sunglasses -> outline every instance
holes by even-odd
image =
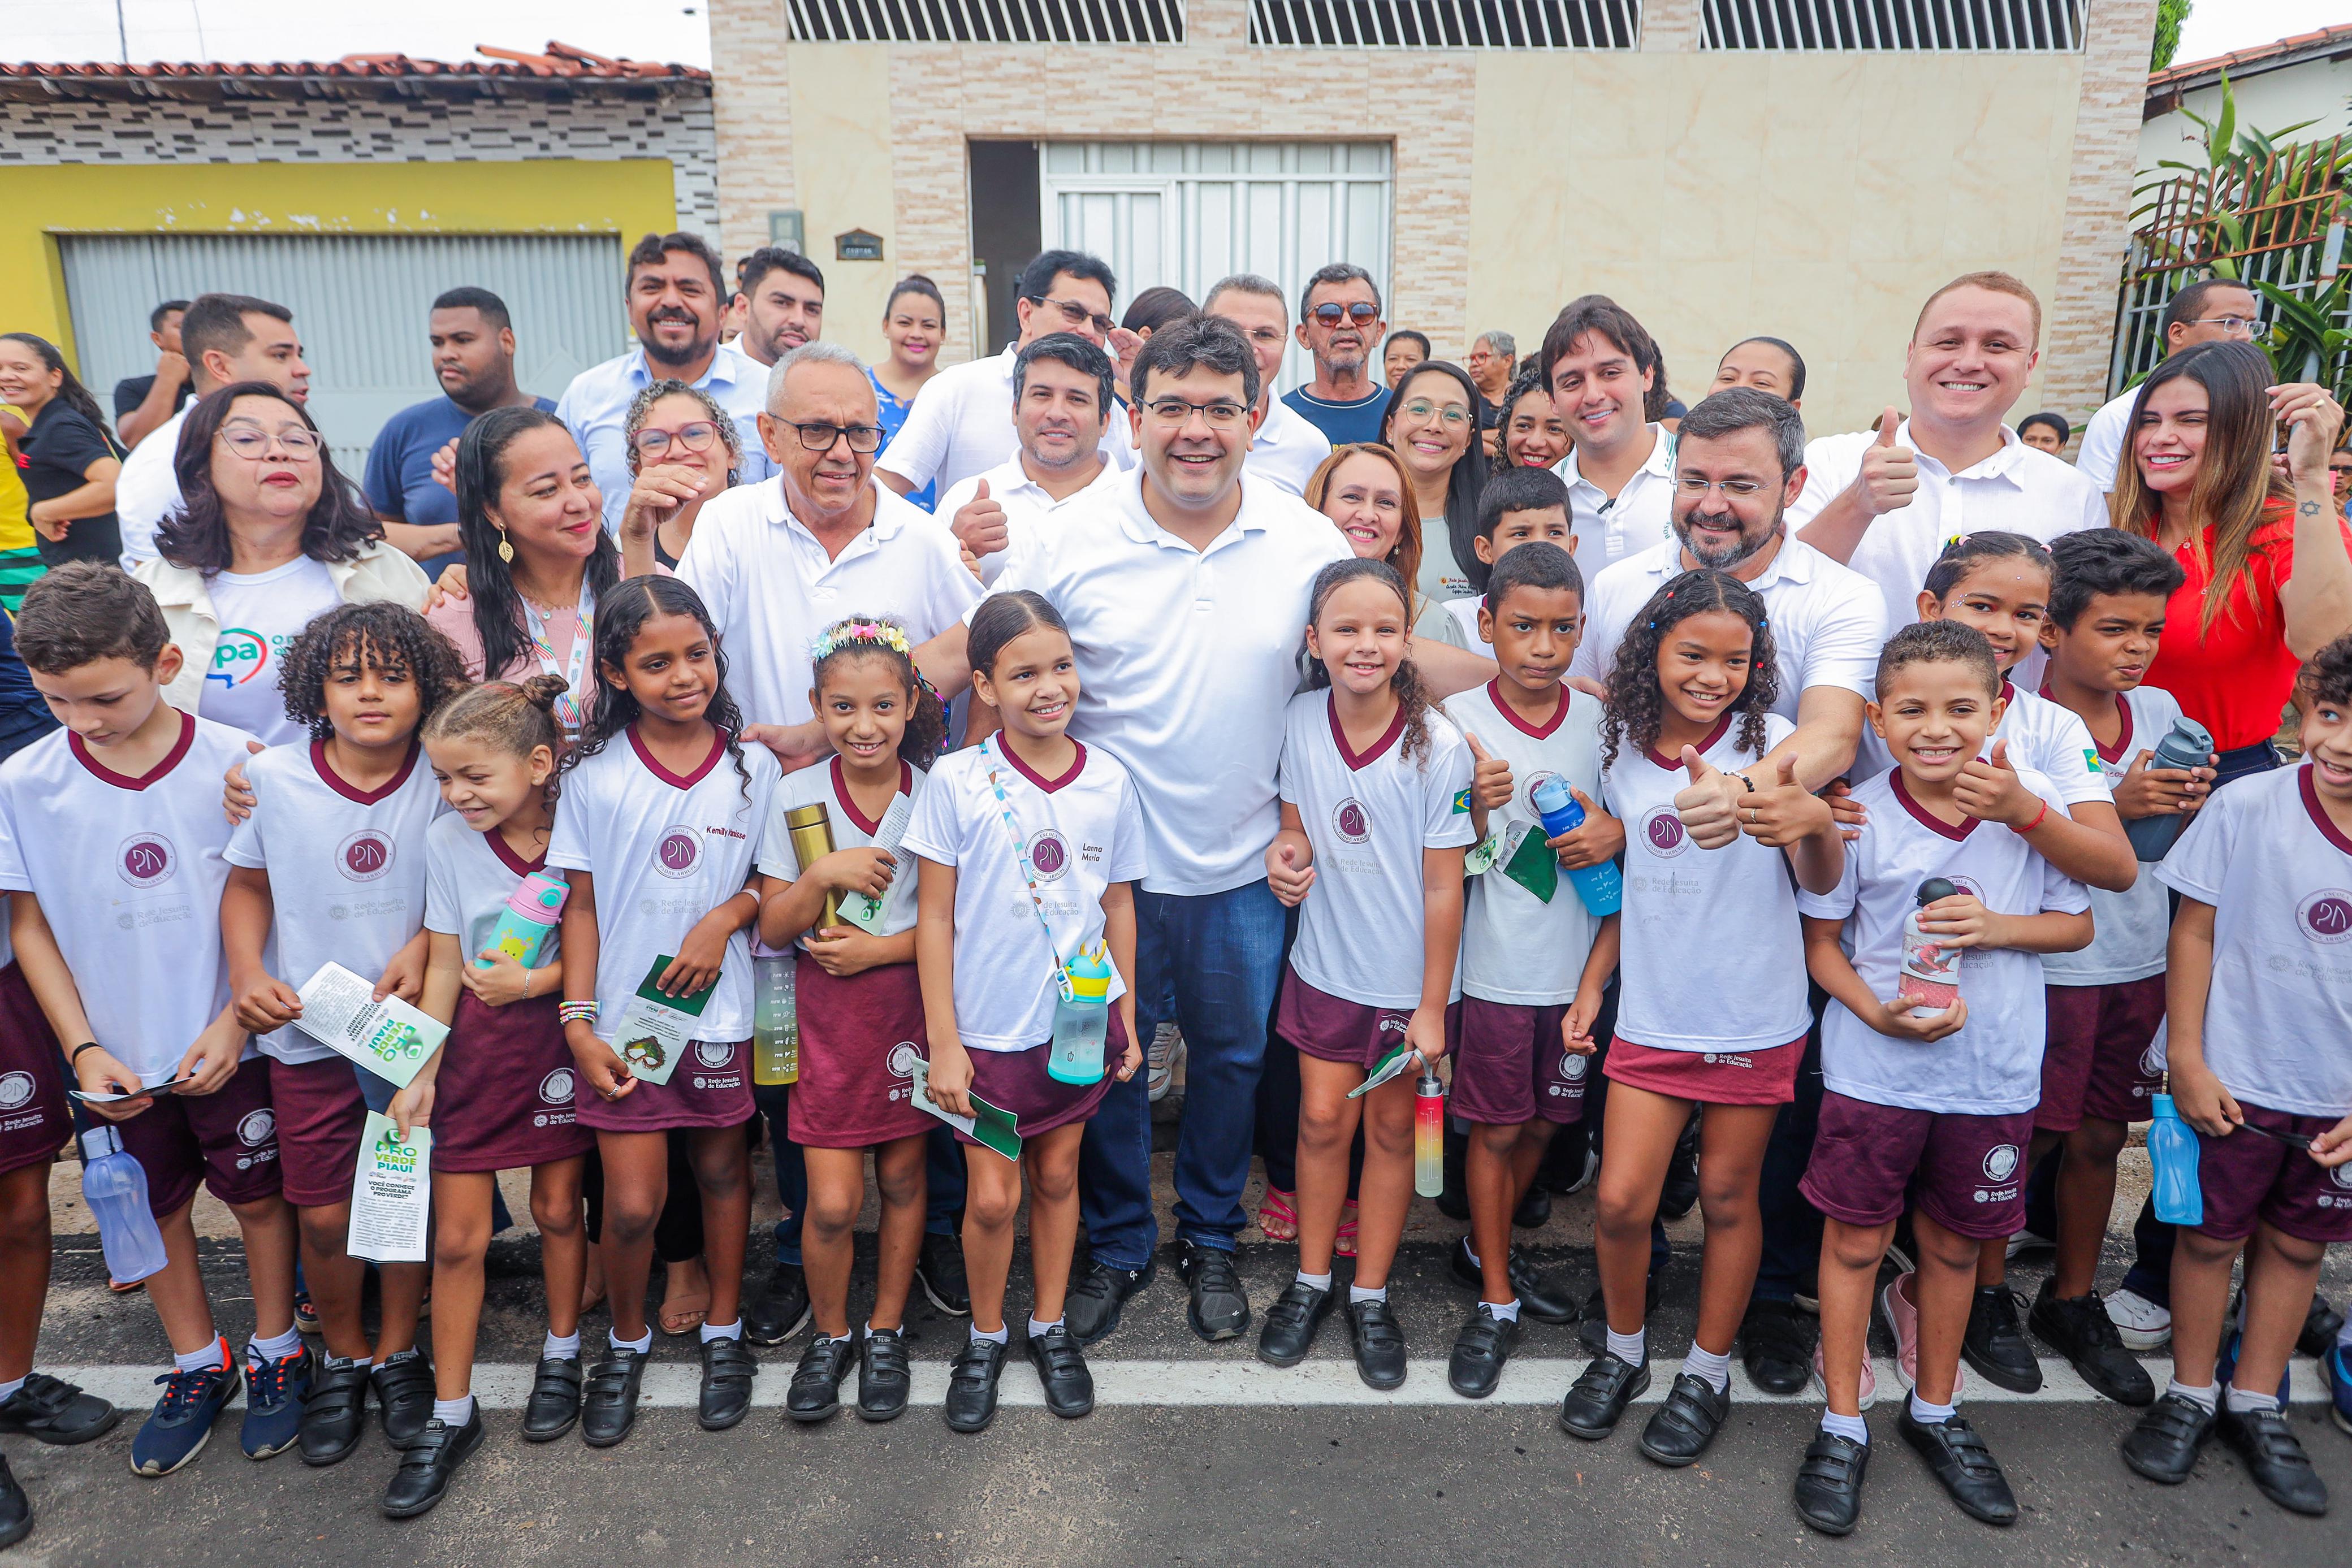
[[[1344,319],[1360,327],[1369,325],[1379,319],[1380,311],[1376,305],[1360,301],[1345,306],[1331,301],[1315,307],[1310,315],[1319,324],[1328,329],[1338,328]]]

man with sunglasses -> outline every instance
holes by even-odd
[[[1018,447],[1013,417],[1013,375],[1019,351],[1039,338],[1055,332],[1071,332],[1106,349],[1116,326],[1110,313],[1116,294],[1116,277],[1102,260],[1077,251],[1058,249],[1043,252],[1023,270],[1016,287],[1017,340],[1001,354],[943,369],[927,384],[876,471],[881,483],[898,496],[907,497],[937,480],[940,494],[1012,458]],[[1100,444],[1107,458],[1122,467],[1132,465],[1133,453],[1122,434],[1108,429]]]
[[[2256,297],[2244,284],[2227,278],[2209,278],[2187,285],[2168,304],[2161,319],[2166,357],[2201,342],[2229,340],[2255,341],[2262,329]],[[2101,407],[2086,423],[2074,465],[2104,492],[2113,489],[2138,389],[2135,384]]]
[[[1296,339],[1312,355],[1317,371],[1312,382],[1287,394],[1280,401],[1322,432],[1332,445],[1379,442],[1388,392],[1375,369],[1373,355],[1386,330],[1379,290],[1367,270],[1349,263],[1334,263],[1320,268],[1310,277],[1303,296]]]

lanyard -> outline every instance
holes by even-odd
[[[997,769],[992,762],[988,768],[988,780],[998,802],[1002,820],[1015,850],[1019,867],[1032,899],[1033,907],[1047,936],[1058,992],[1066,998],[1074,994],[1050,921],[1044,906],[1024,838],[1014,818]],[[983,754],[990,754],[994,739],[982,741],[980,748]]]
[[[592,648],[595,601],[593,588],[583,580],[575,611],[574,634],[568,671],[557,671],[552,643],[541,617],[529,600],[517,595],[524,610],[530,643],[544,674],[562,674],[567,690],[556,698],[554,715],[566,734],[575,734],[582,728],[584,704],[589,694],[583,691],[581,684]]]

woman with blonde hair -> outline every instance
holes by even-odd
[[[1359,559],[1378,559],[1396,569],[1412,590],[1412,631],[1415,636],[1429,638],[1457,647],[1467,647],[1458,622],[1439,601],[1421,591],[1418,577],[1423,555],[1423,522],[1409,472],[1393,449],[1381,444],[1338,445],[1309,477],[1304,497],[1339,528]]]

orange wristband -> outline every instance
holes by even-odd
[[[2028,835],[2041,825],[2050,809],[2047,800],[2043,800],[2041,803],[2041,809],[2031,821],[2022,827],[2013,827],[2011,831],[2022,836]]]

